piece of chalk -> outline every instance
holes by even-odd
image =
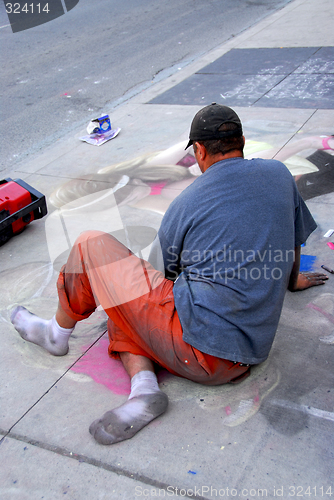
[[[331,229],[327,231],[324,235],[324,237],[329,237],[334,233],[334,229]]]
[[[327,245],[328,245],[330,249],[334,250],[334,243],[332,242],[328,242]]]
[[[327,266],[323,265],[321,265],[321,269],[322,268],[326,271],[332,274],[334,274],[334,270],[329,269]]]

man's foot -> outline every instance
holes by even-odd
[[[60,327],[54,317],[50,320],[45,320],[31,313],[25,308],[21,306],[17,306],[12,310],[10,318],[13,325],[23,339],[38,345],[42,347],[55,356],[61,356],[66,355],[69,349],[68,343],[68,339],[73,329],[68,330]]]
[[[155,418],[164,413],[168,405],[168,400],[167,395],[160,391],[150,394],[144,394],[134,397],[116,409],[106,412],[102,418],[97,420],[92,423],[89,429],[90,433],[99,444],[110,445],[131,438],[140,430]]]

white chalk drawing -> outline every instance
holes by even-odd
[[[179,143],[165,151],[145,155],[135,159],[110,166],[91,174],[66,182],[52,194],[49,201],[57,208],[46,219],[45,226],[50,262],[23,264],[19,269],[3,271],[4,282],[7,283],[10,275],[12,286],[10,290],[1,290],[0,309],[0,319],[9,324],[8,310],[18,302],[44,318],[52,317],[57,303],[56,284],[57,272],[78,235],[86,229],[99,229],[112,233],[123,230],[127,237],[127,228],[120,214],[121,207],[130,207],[142,211],[144,220],[146,211],[162,216],[173,199],[201,174],[191,148],[184,152],[185,143]],[[217,387],[202,386],[170,375],[165,379],[163,390],[167,393],[172,401],[195,400],[202,410],[208,412],[221,411],[223,427],[232,427],[242,424],[258,412],[262,402],[279,384],[282,375],[270,356],[266,362],[253,369],[251,376],[239,385],[229,385]],[[297,180],[304,176],[319,173],[319,167],[305,157],[314,151],[325,150],[329,157],[333,155],[334,137],[316,135],[293,140],[284,146],[284,141],[275,148],[269,142],[250,140],[246,142],[245,157],[275,158],[284,162]],[[24,354],[25,363],[61,373],[82,354],[83,345],[91,344],[104,333],[106,314],[98,311],[87,320],[79,324],[71,342],[70,353],[62,359],[55,359],[40,348],[23,341],[17,334],[13,345]],[[328,345],[334,343],[333,321],[329,318],[334,318],[334,295],[322,294],[309,305],[309,311],[322,317],[327,326],[318,341]],[[73,374],[73,379],[78,382],[89,380],[88,373]],[[139,245],[138,253],[147,248]],[[151,243],[145,240],[145,245]]]

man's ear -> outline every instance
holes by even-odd
[[[200,160],[204,160],[207,155],[207,152],[205,146],[197,142],[196,143],[197,149],[197,153],[199,157]]]

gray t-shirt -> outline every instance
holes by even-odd
[[[175,303],[182,327],[184,341],[201,351],[221,358],[252,364],[260,363],[267,358],[275,335],[294,259],[294,248],[304,243],[312,231],[316,228],[316,224],[300,195],[289,171],[281,162],[270,160],[234,158],[216,163],[200,176],[173,201],[163,219],[158,235],[161,247],[166,277],[175,280],[174,289]],[[149,262],[155,264],[153,252]]]

